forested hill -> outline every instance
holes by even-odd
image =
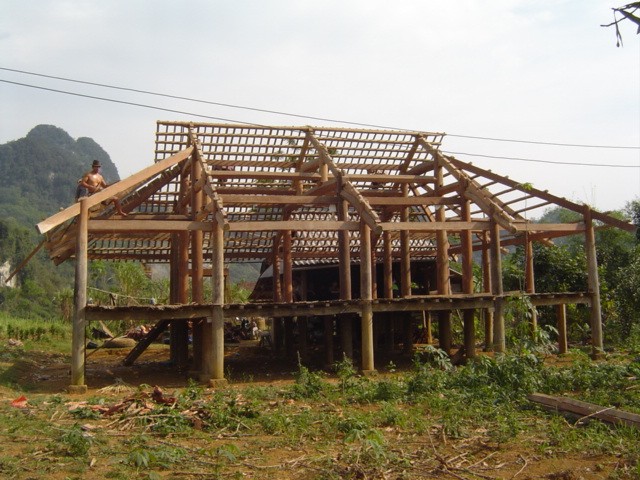
[[[66,131],[51,125],[38,125],[23,138],[0,145],[0,220],[15,219],[18,224],[32,228],[38,222],[74,202],[75,189],[79,178],[91,168],[92,161],[97,158],[102,164],[102,174],[108,182],[114,182],[119,180],[117,169],[106,152],[93,139],[84,137],[74,140]]]

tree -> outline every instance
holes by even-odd
[[[634,14],[640,9],[640,2],[634,2],[617,8],[613,8],[614,20],[611,24],[600,25],[606,27],[615,26],[616,36],[617,41],[616,46],[619,47],[622,45],[622,37],[619,28],[619,23],[625,20],[629,20],[639,26],[636,34],[640,34],[640,17]],[[617,14],[621,15],[623,18],[618,18]]]

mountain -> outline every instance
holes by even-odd
[[[57,267],[49,260],[45,251],[41,249],[17,275],[12,289],[3,282],[9,273],[28,256],[41,239],[34,227],[39,221],[74,203],[78,178],[91,169],[92,160],[97,159],[102,163],[105,180],[113,182],[120,180],[117,169],[106,152],[92,138],[81,138],[74,140],[66,131],[51,125],[38,125],[23,138],[0,145],[0,310],[22,318],[37,316],[48,319],[58,308],[54,299],[60,292],[73,286],[73,264],[68,262]]]
[[[97,158],[102,164],[102,174],[109,183],[120,180],[117,169],[106,152],[93,139],[84,137],[74,140],[66,131],[51,125],[38,125],[29,132],[26,137],[0,145],[0,220],[13,218],[20,224],[32,227],[42,219],[73,203],[78,179],[86,172],[90,170],[92,161]]]

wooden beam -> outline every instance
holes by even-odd
[[[547,408],[557,412],[567,412],[582,417],[581,419],[591,418],[595,418],[609,423],[634,427],[640,429],[640,415],[617,409],[613,407],[606,407],[566,397],[557,397],[544,394],[535,393],[527,396],[528,400],[535,403],[540,404]]]
[[[405,197],[384,197],[370,196],[363,194],[371,206],[384,206],[390,208],[396,207],[399,208],[406,206],[417,206],[440,205],[454,205],[459,203],[459,198],[447,198],[422,195],[417,195]]]
[[[304,180],[312,182],[321,181],[321,175],[317,173],[310,173],[291,171],[271,171],[253,170],[249,171],[245,170],[208,170],[207,172],[209,176],[215,179],[229,179],[282,180]]]
[[[519,223],[517,222],[513,224],[517,232],[530,232],[534,233],[551,232],[559,232],[569,234],[577,233],[585,231],[585,225],[582,223],[531,223],[533,222]]]
[[[377,213],[373,209],[369,203],[348,180],[346,181],[343,180],[339,194],[343,198],[349,202],[359,213],[361,217],[367,224],[374,234],[379,235],[382,231],[382,227],[379,226],[380,220]]]
[[[546,191],[540,190],[530,185],[525,185],[505,177],[460,160],[453,157],[449,157],[450,162],[457,167],[467,171],[475,173],[499,183],[510,186],[526,194],[531,194],[572,211],[579,213],[583,212],[583,206],[570,201],[565,198],[556,196]],[[633,233],[637,230],[636,226],[606,214],[592,210],[592,218],[603,222],[611,226]]]
[[[87,209],[95,206],[145,181],[170,167],[183,161],[191,155],[194,148],[190,147],[166,159],[160,161],[119,182],[116,183],[94,194],[87,198]],[[80,211],[79,203],[76,203],[71,206],[37,224],[36,227],[39,233],[44,234],[59,225],[78,215]]]
[[[266,221],[244,222],[232,222],[228,225],[231,232],[260,231],[279,231],[283,230],[312,231],[322,231],[359,230],[358,222],[346,221],[333,221],[289,220],[281,221]]]
[[[351,265],[351,261],[350,240],[351,236],[349,230],[343,230],[338,232],[338,253],[340,284],[340,300],[351,300],[352,296]],[[353,360],[353,319],[346,315],[342,315],[339,320],[338,327],[340,335],[340,342],[342,354],[348,358]],[[340,198],[336,207],[338,220],[345,221],[348,219],[348,202]]]
[[[185,231],[204,230],[209,231],[211,228],[211,224],[207,222],[198,222],[190,220],[147,220],[139,221],[126,219],[122,220],[89,220],[89,233],[114,233],[125,232],[130,233],[163,232],[176,232]]]
[[[423,139],[420,142],[422,146],[434,156],[461,185],[463,195],[472,200],[491,218],[498,222],[505,230],[515,233],[515,229],[513,225],[513,219],[509,217],[503,206],[490,197],[489,193],[478,186],[476,182],[470,179],[468,175],[453,165],[447,157],[443,155],[436,149]]]
[[[338,197],[334,195],[310,195],[306,193],[302,195],[243,195],[227,194],[221,195],[225,205],[314,205],[329,205],[337,203]]]
[[[362,368],[363,372],[371,372],[375,370],[374,361],[373,320],[372,301],[372,275],[371,252],[371,231],[366,222],[362,221],[360,231],[360,297],[362,301],[361,309],[361,328]]]
[[[494,308],[494,325],[493,348],[495,352],[504,353],[506,349],[505,324],[504,321],[504,302],[502,298],[503,292],[502,266],[501,255],[500,225],[493,220],[492,225],[490,243],[492,292],[496,298]]]
[[[473,261],[472,244],[472,234],[471,230],[466,230],[460,233],[463,254],[462,257],[462,291],[466,294],[472,294],[474,290]],[[465,355],[467,359],[476,357],[475,346],[475,315],[474,310],[463,310],[463,332]],[[467,199],[462,206],[463,220],[470,220],[470,203]]]
[[[85,337],[88,269],[88,258],[87,254],[88,236],[87,227],[89,203],[87,196],[78,202],[79,211],[78,226],[78,233],[76,243],[76,258],[74,292],[74,304],[72,334],[71,391],[86,391],[85,377],[86,355]]]
[[[394,222],[380,222],[383,231],[422,231],[427,232],[450,231],[456,232],[469,230],[474,231],[484,231],[490,228],[490,221],[473,221],[469,222],[459,221],[449,221],[443,220],[432,222],[408,222],[404,221]]]
[[[593,228],[592,211],[586,204],[583,208],[583,212],[585,227],[585,245],[584,245],[587,261],[587,277],[589,290],[592,300],[590,315],[590,320],[592,343],[592,355],[596,358],[600,357],[604,352],[603,346],[602,319],[600,299],[600,289],[597,258],[596,253],[595,233]]]

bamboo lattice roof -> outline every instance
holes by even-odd
[[[400,255],[400,230],[410,230],[410,246],[412,258],[435,257],[435,231],[445,228],[452,239],[451,253],[456,253],[455,233],[465,229],[487,231],[492,220],[501,224],[503,244],[519,243],[525,231],[538,241],[581,231],[581,224],[536,224],[528,220],[549,206],[560,206],[583,214],[587,207],[440,153],[444,133],[313,127],[276,127],[161,121],[157,122],[155,164],[89,198],[91,213],[88,254],[90,259],[135,260],[149,263],[170,262],[172,239],[181,232],[204,230],[204,260],[210,256],[209,240],[212,222],[220,223],[225,231],[225,262],[261,261],[270,257],[284,230],[292,230],[292,260],[297,261],[338,261],[338,230],[350,230],[351,258],[359,258],[359,226],[361,219],[373,229],[376,250],[382,253],[381,233],[389,230],[393,243],[393,255]],[[75,218],[80,211],[77,203],[37,225],[38,229],[47,236],[45,246],[57,264],[75,255]],[[593,218],[607,225],[634,231],[634,226],[603,213],[592,211]],[[100,202],[116,196],[130,216],[123,218],[116,215],[112,206]],[[203,207],[195,212],[193,198],[202,190],[206,195]],[[462,218],[462,204],[471,202],[471,220]],[[437,208],[444,208],[446,223],[436,221]],[[191,178],[196,164],[201,166],[205,175]],[[340,202],[347,201],[348,209],[344,219],[340,214]]]

